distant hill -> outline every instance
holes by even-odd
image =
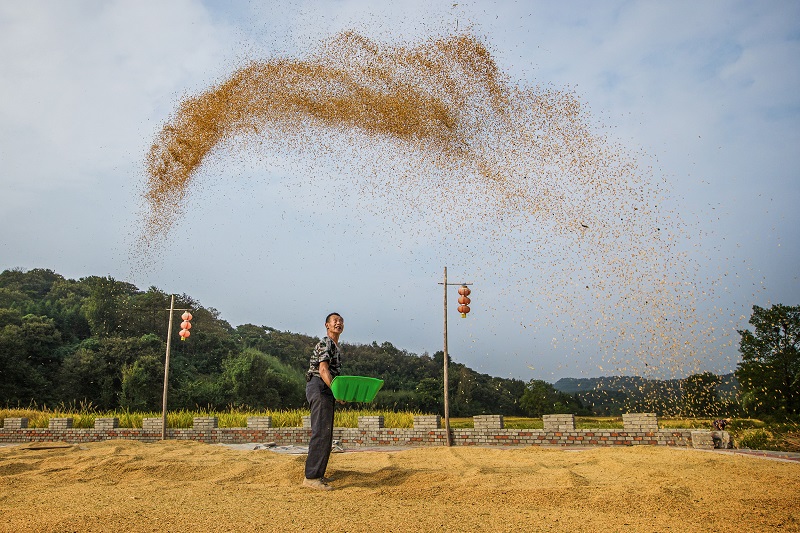
[[[604,376],[596,378],[562,378],[553,385],[555,389],[565,393],[577,395],[583,405],[599,415],[617,416],[624,412],[641,411],[664,413],[678,413],[682,412],[683,379],[658,380],[634,376]],[[721,381],[715,389],[721,406],[735,404],[738,391],[738,382],[734,374],[719,375]]]
[[[635,376],[605,376],[594,378],[561,378],[553,385],[557,390],[571,394],[593,391],[608,391],[629,392],[635,390],[640,390],[644,387],[651,386],[663,387],[669,389],[679,386],[681,380],[677,379],[665,380],[651,379]],[[720,375],[721,381],[718,390],[721,396],[735,396],[739,386],[738,381],[733,373]]]

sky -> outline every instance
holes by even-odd
[[[528,380],[596,376],[627,372],[622,359],[602,352],[590,334],[575,336],[576,321],[559,317],[536,290],[537,264],[504,265],[485,247],[470,248],[465,242],[487,243],[487,236],[442,232],[434,225],[412,236],[407,224],[380,215],[384,198],[364,212],[364,199],[329,162],[320,162],[318,178],[308,181],[284,155],[242,150],[220,151],[200,170],[178,221],[153,257],[138,258],[136,244],[144,214],[145,158],[158,133],[185,97],[202,93],[251,59],[300,58],[344,30],[352,30],[387,45],[400,45],[467,31],[485,44],[503,74],[517,87],[548,87],[575,94],[592,118],[592,126],[636,156],[650,178],[669,187],[670,209],[687,222],[692,272],[671,273],[695,288],[702,310],[714,309],[712,335],[684,369],[731,372],[738,361],[736,329],[745,328],[753,305],[800,305],[800,180],[800,4],[792,1],[749,2],[633,1],[578,2],[398,1],[389,6],[360,0],[306,2],[138,1],[23,1],[0,2],[0,268],[49,268],[71,279],[97,275],[193,297],[235,326],[247,323],[321,336],[326,313],[336,310],[346,318],[345,342],[387,342],[418,355],[443,349],[442,277],[446,266],[450,282],[472,282],[472,312],[463,320],[455,310],[456,288],[449,290],[448,335],[450,357],[484,374]],[[716,291],[704,287],[721,278]]]

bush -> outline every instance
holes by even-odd
[[[736,447],[741,448],[764,450],[774,449],[773,446],[774,437],[772,433],[765,429],[757,428],[759,429],[746,430],[735,439]]]

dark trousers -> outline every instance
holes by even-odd
[[[305,465],[305,477],[309,479],[316,479],[324,476],[325,474],[332,447],[334,418],[335,400],[332,392],[322,379],[315,376],[306,384],[306,397],[310,407],[311,435],[309,443],[309,450]]]

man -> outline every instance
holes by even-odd
[[[731,418],[728,418],[724,419],[718,419],[713,421],[712,423],[713,427],[715,430],[724,431],[727,425],[731,423]]]
[[[344,327],[344,319],[337,313],[330,313],[326,318],[325,324],[327,335],[316,346],[311,357],[307,376],[306,396],[311,412],[311,437],[309,443],[309,450],[305,465],[305,477],[303,481],[304,486],[320,490],[332,490],[325,475],[332,447],[335,400],[330,386],[334,378],[339,375],[341,366],[341,353],[338,342]]]

